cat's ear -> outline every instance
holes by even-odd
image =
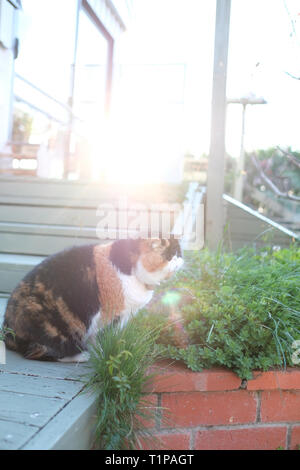
[[[112,264],[124,274],[130,275],[133,267],[138,258],[140,252],[139,247],[140,242],[139,239],[125,239],[123,240],[117,240],[112,244],[109,257]]]

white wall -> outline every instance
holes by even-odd
[[[126,27],[129,26],[132,11],[133,7],[132,0],[111,0],[114,6],[120,15]]]
[[[11,123],[12,91],[12,85],[14,61],[13,54],[13,47],[15,36],[16,10],[7,0],[0,0],[0,152],[9,138]]]
[[[13,54],[11,50],[4,49],[1,45],[0,47],[0,151],[2,150],[4,145],[9,138],[9,134],[11,122],[11,107],[12,85],[13,59]]]

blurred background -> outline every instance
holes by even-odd
[[[206,185],[210,136],[216,1],[209,0],[0,0],[0,173],[6,175],[121,183],[149,183],[193,181]],[[300,5],[298,0],[232,0],[228,60],[225,181],[225,193],[297,231],[300,225],[300,134],[299,130],[300,84]]]

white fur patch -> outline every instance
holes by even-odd
[[[181,257],[174,256],[161,270],[150,272],[146,270],[139,259],[137,263],[132,275],[127,275],[117,270],[117,274],[121,282],[124,298],[125,308],[120,314],[120,322],[122,328],[125,325],[131,316],[133,316],[150,301],[154,292],[145,286],[154,286],[157,285],[162,281],[168,278],[183,265],[184,261]],[[91,323],[85,336],[85,340],[93,343],[98,332],[104,326],[101,317],[101,310],[93,316]],[[67,357],[60,360],[62,362],[85,362],[77,359],[77,356],[81,359],[80,355],[78,355],[73,357]]]
[[[118,275],[121,281],[124,295],[125,309],[121,313],[121,326],[124,326],[132,315],[136,314],[138,310],[147,304],[151,299],[153,295],[153,290],[147,289],[143,283],[139,281],[136,276],[132,275],[127,275],[118,271]]]
[[[181,257],[177,257],[176,254],[169,262],[167,266],[167,270],[171,273],[175,272],[176,271],[181,268],[184,263],[184,261]]]
[[[88,330],[87,331],[85,337],[85,341],[90,340],[94,344],[95,338],[98,332],[103,326],[101,318],[101,311],[100,311],[96,313],[92,319],[91,323]]]

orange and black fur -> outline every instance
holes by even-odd
[[[146,239],[119,240],[106,245],[87,245],[68,249],[47,258],[28,273],[12,293],[8,302],[3,326],[8,329],[5,340],[7,347],[19,352],[29,359],[48,360],[67,362],[83,362],[89,358],[86,352],[88,340],[93,340],[100,329],[111,322],[119,320],[123,324],[143,306],[151,300],[155,285],[171,276],[183,263],[178,240]]]

